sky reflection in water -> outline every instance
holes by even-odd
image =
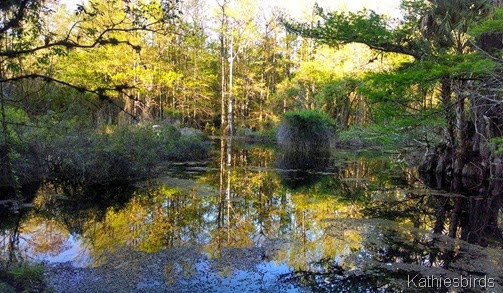
[[[0,246],[4,255],[12,246],[29,258],[50,263],[70,263],[76,267],[96,267],[121,262],[125,251],[146,252],[158,260],[167,248],[187,247],[194,252],[185,260],[165,260],[161,265],[167,286],[199,286],[203,284],[214,284],[213,290],[220,288],[247,288],[253,291],[278,289],[284,290],[332,290],[336,289],[383,291],[404,288],[408,274],[439,275],[446,276],[472,273],[489,274],[502,283],[503,250],[496,247],[484,248],[445,236],[449,222],[449,209],[439,212],[451,198],[425,188],[419,180],[414,167],[409,167],[398,157],[337,151],[332,158],[312,158],[320,161],[319,167],[307,172],[295,169],[295,162],[282,162],[282,155],[274,148],[234,144],[231,149],[225,141],[215,149],[215,161],[172,165],[165,176],[142,183],[136,188],[122,192],[121,196],[108,196],[98,204],[92,204],[93,199],[83,196],[78,201],[58,196],[50,189],[41,190],[34,201],[35,208],[19,215],[2,225]],[[137,289],[159,286],[158,281],[137,280]],[[441,233],[431,234],[434,228],[439,226],[439,218],[443,219]]]

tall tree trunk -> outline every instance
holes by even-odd
[[[441,97],[445,118],[447,122],[447,133],[449,145],[453,147],[455,143],[454,130],[454,124],[453,117],[451,109],[451,97],[452,91],[451,80],[447,78],[443,78],[441,81]]]
[[[221,5],[222,16],[221,20],[220,43],[220,59],[221,65],[220,63],[221,69],[221,107],[221,129],[224,130],[226,123],[226,108],[225,110],[226,103],[225,99],[226,87],[225,73],[226,55],[226,50],[225,37],[227,25],[226,6],[226,1]]]
[[[225,59],[224,54],[222,51],[221,61],[221,127],[224,127],[226,121],[225,104],[225,94],[226,90],[225,83]],[[221,43],[223,44],[223,40]],[[221,50],[223,51],[224,49]]]
[[[467,150],[467,143],[465,133],[466,129],[465,104],[464,87],[464,82],[460,80],[458,87],[456,91],[456,127],[455,129],[456,147],[454,167],[454,174],[460,175],[466,160]]]
[[[14,176],[13,170],[12,163],[10,159],[11,147],[11,142],[9,137],[5,106],[4,84],[0,82],[0,107],[2,128],[3,140],[2,144],[0,144],[0,164],[1,170],[3,174],[0,174],[1,178],[5,180],[4,184],[8,187],[6,188],[12,187],[14,195],[17,199],[21,199],[20,196],[21,196],[18,192],[18,186]],[[4,77],[2,69],[0,67],[0,78]]]
[[[263,130],[263,97],[264,93],[262,87],[260,90],[259,107],[259,126],[260,130]],[[264,84],[264,75],[262,72],[261,79],[261,83]],[[262,70],[265,71],[264,67],[263,66]]]
[[[233,44],[233,36],[231,36],[229,60],[230,64],[229,65],[229,83],[228,104],[228,116],[227,120],[228,124],[228,134],[229,136],[233,136],[234,125],[233,124],[233,101],[234,103],[233,96],[233,65],[234,61]]]

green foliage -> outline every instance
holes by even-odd
[[[307,153],[326,152],[330,147],[335,134],[335,121],[325,114],[317,111],[308,110],[288,112],[283,115],[283,119],[278,131],[277,136],[278,141],[283,147],[285,149],[291,152],[307,154]]]
[[[444,78],[455,79],[470,76],[470,78],[484,78],[497,72],[496,62],[478,53],[458,54],[437,56],[436,60],[428,59],[405,63],[392,72],[380,72],[368,74],[363,80],[358,91],[365,96],[372,110],[374,125],[369,126],[368,133],[355,133],[357,128],[340,136],[348,140],[352,133],[367,145],[373,141],[383,146],[403,146],[406,140],[413,144],[415,140],[437,141],[441,134],[439,130],[447,124],[445,108],[453,106],[444,104],[438,95],[439,82]]]
[[[344,129],[348,127],[350,123],[350,119],[356,120],[357,119],[363,119],[365,108],[364,110],[365,103],[358,93],[358,89],[360,85],[361,81],[354,78],[346,78],[338,80],[330,81],[324,84],[321,91],[317,96],[318,103],[321,109],[336,120],[338,127]]]
[[[337,12],[326,12],[317,7],[316,14],[320,20],[316,23],[300,23],[292,21],[285,23],[288,29],[300,35],[337,48],[347,43],[358,43],[363,44],[374,50],[385,53],[398,53],[414,57],[400,66],[364,75],[357,90],[358,94],[366,97],[366,106],[373,124],[364,129],[358,126],[346,132],[343,136],[346,140],[352,136],[365,136],[364,140],[374,140],[386,145],[403,145],[402,138],[412,140],[423,139],[431,141],[431,137],[439,137],[438,128],[456,124],[455,117],[452,113],[454,91],[453,87],[464,86],[463,81],[476,83],[499,75],[500,67],[495,58],[488,58],[487,53],[481,53],[471,40],[469,33],[476,37],[489,33],[499,33],[501,13],[490,1],[479,0],[475,1],[437,1],[407,0],[402,2],[403,17],[400,21],[391,20],[372,11],[363,10],[355,13]],[[330,105],[330,97],[337,97],[346,90],[344,84],[336,81],[331,85],[326,84],[319,97],[326,110],[340,120],[338,111],[346,107],[340,100]],[[501,36],[495,36],[494,42],[500,44]],[[440,89],[441,85],[448,84],[449,89]],[[446,134],[452,137],[452,131]],[[469,111],[477,112],[476,108]]]
[[[159,151],[160,155],[163,160],[178,161],[199,160],[206,159],[209,151],[209,144],[204,135],[195,132],[190,134],[182,135],[178,129],[170,125],[166,125],[156,132],[160,140],[161,148]]]
[[[335,127],[335,122],[327,115],[318,111],[308,110],[303,110],[301,111],[294,111],[286,112],[283,116],[283,121],[297,128],[302,128],[302,127],[321,130],[330,128]]]
[[[480,0],[474,1],[465,0],[457,1],[439,1],[405,0],[401,4],[404,15],[401,21],[392,20],[384,15],[379,15],[373,11],[363,10],[355,13],[335,12],[326,12],[320,7],[316,7],[316,14],[321,20],[314,25],[307,23],[300,23],[292,21],[285,22],[288,29],[303,36],[315,39],[321,43],[337,47],[344,44],[353,43],[365,44],[372,49],[384,52],[391,52],[409,55],[419,59],[426,58],[436,54],[442,54],[453,50],[462,53],[466,45],[466,34],[468,27],[486,17],[491,10],[491,1]]]
[[[164,115],[166,118],[175,119],[181,119],[183,117],[183,113],[182,115],[181,111],[171,108],[167,108],[165,109],[164,110]]]
[[[131,126],[159,124],[164,120],[178,120],[181,125],[205,130],[214,134],[227,125],[219,115],[225,115],[232,96],[234,124],[238,134],[256,140],[269,140],[274,134],[284,146],[298,141],[304,150],[330,145],[336,124],[343,141],[360,141],[363,145],[400,146],[418,139],[430,140],[439,137],[438,130],[452,124],[452,102],[458,82],[470,79],[475,87],[480,80],[499,75],[500,62],[477,52],[475,44],[482,35],[501,33],[502,9],[495,9],[485,0],[436,1],[404,0],[402,4],[403,17],[395,20],[368,10],[356,12],[327,12],[317,6],[314,17],[306,23],[285,22],[287,30],[273,17],[258,21],[253,17],[258,8],[252,1],[240,1],[215,15],[208,15],[200,1],[191,1],[179,7],[178,1],[140,1],[133,6],[127,1],[94,0],[82,6],[73,14],[48,2],[30,1],[24,18],[5,34],[0,50],[5,64],[5,77],[16,81],[2,83],[10,94],[5,97],[8,139],[11,149],[9,156],[17,178],[49,178],[92,184],[141,178],[152,172],[157,162],[168,160],[186,160],[199,159],[207,155],[207,142],[199,135],[185,136],[169,125],[158,128]],[[21,6],[10,0],[0,9],[6,16],[2,24],[9,25],[8,21]],[[440,94],[441,82],[449,80],[453,89],[445,98]],[[62,84],[78,86],[78,91],[46,83],[52,78],[61,80]],[[16,78],[30,73],[48,77],[34,79]],[[207,28],[210,18],[223,27]],[[229,58],[231,43],[235,55]],[[79,29],[68,31],[77,22]],[[275,130],[282,116],[281,128]],[[230,89],[231,71],[234,85]],[[310,108],[306,111],[282,113]],[[111,25],[114,29],[103,34]]]
[[[164,152],[163,157],[168,160],[178,161],[197,160],[202,160],[208,158],[209,148],[209,143],[200,135],[193,135],[191,136],[183,136],[176,140],[171,140],[166,146]]]
[[[486,34],[492,34],[503,33],[503,8],[496,8],[490,17],[482,21],[475,25],[469,30],[469,34],[475,37],[483,36],[481,35]]]
[[[40,292],[44,290],[45,286],[45,279],[43,273],[43,266],[29,264],[25,262],[10,264],[8,267],[0,268],[0,292]]]
[[[427,119],[421,120],[419,119],[412,121],[405,119],[397,119],[385,124],[374,124],[365,126],[365,127],[356,125],[349,128],[349,129],[338,132],[338,142],[344,146],[355,147],[377,147],[381,150],[396,151],[408,146],[415,145],[420,141],[427,141],[433,144],[440,142],[441,138],[440,132],[442,123],[442,119]]]
[[[143,177],[151,171],[152,164],[156,162],[157,157],[153,151],[153,136],[146,131],[126,130],[121,129],[109,135],[100,134],[93,131],[73,131],[46,142],[43,152],[47,155],[48,177],[51,181],[88,185],[111,182],[126,182],[130,180]],[[44,140],[43,136],[38,140]]]
[[[182,136],[179,130],[172,126],[167,125],[154,130],[151,125],[142,127],[106,127],[98,131],[90,129],[72,129],[58,133],[50,130],[26,133],[23,139],[24,143],[20,145],[16,152],[20,154],[14,161],[15,173],[27,180],[39,181],[45,178],[57,183],[70,183],[76,185],[88,185],[118,183],[125,183],[131,180],[140,179],[152,174],[161,162],[170,161],[176,161],[199,160],[207,157],[210,146],[204,137],[195,135],[187,136]]]
[[[498,138],[494,138],[490,141],[495,145],[496,149],[496,154],[499,155],[503,155],[503,137],[496,137]]]
[[[388,24],[390,20],[385,16],[379,15],[372,11],[365,10],[354,13],[336,12],[330,12],[326,13],[321,7],[316,7],[316,13],[322,20],[317,23],[314,27],[309,24],[292,22],[284,22],[288,29],[307,37],[316,39],[318,42],[336,47],[350,43],[359,43],[364,44],[373,49],[388,52],[400,53],[415,56],[420,56],[424,48],[413,39],[409,37],[414,35],[414,28],[410,26],[408,22],[402,23],[391,30]]]

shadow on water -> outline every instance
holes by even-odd
[[[215,144],[214,161],[176,165],[168,172],[169,176],[157,178],[133,188],[96,190],[91,195],[81,190],[71,194],[57,192],[46,186],[40,189],[32,204],[33,208],[23,210],[14,216],[2,210],[0,229],[0,247],[4,257],[14,250],[23,257],[55,264],[67,262],[80,270],[81,275],[98,290],[102,284],[94,281],[96,271],[105,284],[108,277],[125,286],[131,283],[142,287],[145,283],[174,291],[192,289],[221,291],[227,289],[257,291],[264,290],[323,291],[372,292],[409,290],[408,278],[412,276],[487,276],[494,278],[498,291],[503,283],[503,255],[498,238],[486,238],[485,247],[463,241],[473,228],[465,228],[470,219],[488,203],[459,193],[447,192],[425,187],[413,166],[409,167],[398,157],[338,151],[330,155],[298,156],[282,152],[276,148],[242,144],[231,140],[222,140]],[[62,271],[57,271],[55,282],[64,287],[67,280],[57,280]],[[134,275],[121,274],[125,264]],[[123,287],[127,292],[136,288]],[[437,291],[446,291],[445,285]]]
[[[461,177],[450,177],[439,174],[420,174],[426,186],[449,193],[451,196],[436,204],[436,221],[434,232],[439,233],[445,232],[451,237],[456,237],[469,242],[487,246],[489,242],[497,243],[501,243],[503,238],[502,232],[501,217],[503,202],[503,178],[484,179]]]

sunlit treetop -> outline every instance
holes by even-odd
[[[394,19],[374,11],[365,9],[357,12],[326,12],[322,7],[316,6],[315,12],[319,19],[315,24],[298,22],[291,20],[284,20],[285,25],[288,29],[303,36],[315,39],[321,43],[337,47],[349,43],[362,43],[374,50],[406,54],[416,58],[445,53],[451,50],[462,53],[469,47],[467,33],[470,26],[487,16],[493,9],[492,2],[483,0],[472,1],[416,0],[403,0],[401,7],[404,16]]]

